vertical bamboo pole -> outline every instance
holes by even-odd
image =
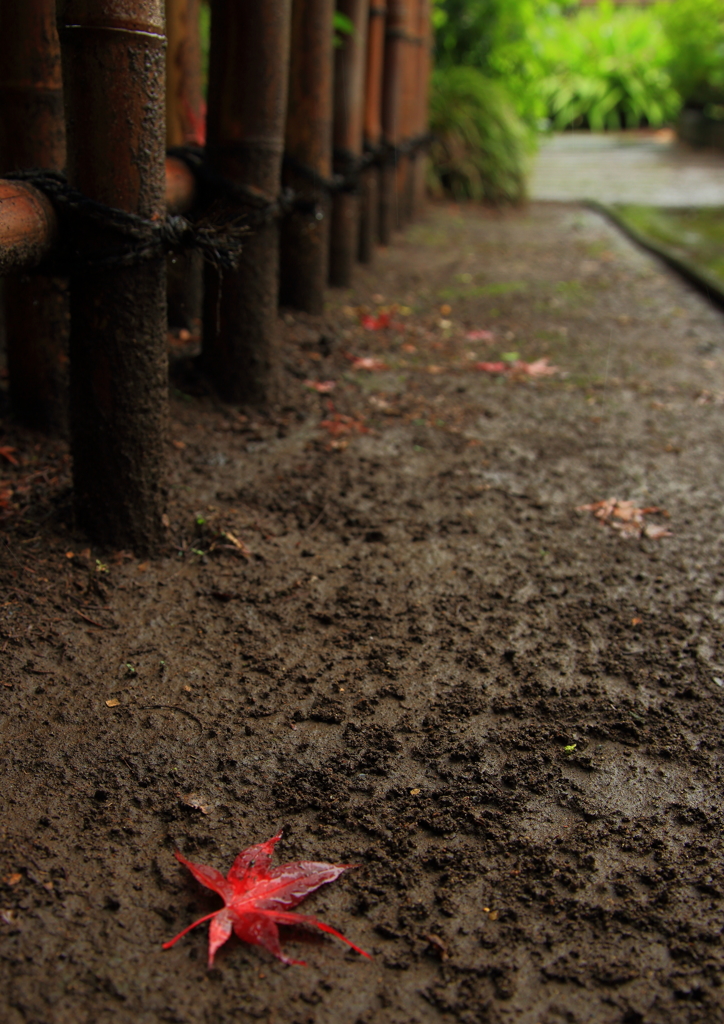
[[[363,144],[363,111],[369,0],[338,0],[337,9],[351,20],[355,30],[350,34],[345,35],[342,44],[337,50],[335,59],[334,122],[333,136],[336,170],[342,174],[361,157]],[[330,246],[330,283],[335,286],[345,287],[350,286],[358,249],[359,215],[359,195],[356,190],[336,193],[333,200]]]
[[[401,97],[406,23],[406,0],[388,0],[387,6],[382,103],[382,127],[384,143],[392,148],[401,144]],[[397,217],[397,158],[388,157],[382,167],[380,186],[379,228],[380,242],[384,245],[389,244]]]
[[[373,152],[379,149],[382,139],[381,104],[384,55],[386,7],[374,2],[369,11],[364,122],[364,145]],[[371,263],[374,251],[374,246],[378,233],[379,184],[380,176],[378,164],[371,164],[363,173],[361,186],[359,260],[363,263]]]
[[[212,9],[207,152],[212,167],[232,182],[257,189],[271,200],[279,194],[287,98],[291,0],[213,0]],[[204,360],[220,396],[227,400],[261,406],[273,403],[278,384],[277,309],[279,286],[279,225],[274,219],[255,227],[246,244],[237,271],[220,274],[207,267],[204,303]],[[248,209],[239,199],[239,213]]]
[[[416,11],[418,0],[405,0],[405,22],[403,38],[400,110],[400,135],[403,143],[409,142],[414,133],[414,92],[415,88],[414,69],[416,50],[416,38],[413,31],[416,26]],[[396,227],[401,228],[409,219],[411,200],[410,180],[412,160],[410,153],[405,153],[400,156],[397,167],[396,191],[397,195],[396,210]]]
[[[282,226],[280,272],[282,302],[311,314],[322,313],[328,265],[330,197],[326,191],[299,170],[303,166],[327,179],[331,176],[332,150],[333,0],[293,0],[288,104],[285,146],[289,161],[283,172],[284,184],[294,189],[295,193],[308,204],[308,209],[294,211],[286,217]]]
[[[201,51],[199,26],[200,0],[165,0],[167,41],[166,62],[166,144],[169,148],[192,144],[203,146],[205,142],[205,121],[206,113],[202,90]],[[168,320],[170,326],[194,331],[200,329],[202,295],[203,261],[198,253],[172,255],[167,262],[168,286]]]
[[[430,0],[420,0],[420,16],[418,32],[420,43],[418,70],[417,103],[417,134],[421,136],[427,134],[429,119],[429,89],[430,85],[432,34]],[[421,216],[425,202],[427,165],[428,160],[425,148],[417,150],[414,168],[412,207],[412,216],[415,220]]]
[[[165,500],[164,446],[167,417],[165,262],[162,256],[124,269],[91,270],[71,277],[71,433],[76,520],[96,541],[116,547],[129,547],[140,554],[153,552],[162,541]],[[92,199],[156,220],[165,216],[164,127],[165,36],[162,0],[58,0],[58,16],[68,137],[68,175],[71,183]],[[89,247],[102,241],[102,230],[83,239]]]
[[[166,72],[166,139],[168,147],[181,146],[189,142],[203,147],[205,140],[205,105],[202,92],[201,49],[199,28],[200,0],[165,0],[167,43]]]
[[[65,125],[63,109],[60,52],[55,22],[55,0],[24,0],[0,4],[0,171],[36,168],[61,171],[65,164]],[[36,274],[11,277],[5,284],[4,310],[11,407],[15,416],[29,426],[61,433],[67,425],[67,352],[69,324],[67,286],[63,280]]]

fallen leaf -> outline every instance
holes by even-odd
[[[336,382],[333,380],[320,381],[308,380],[304,381],[305,386],[322,394],[331,392],[336,386]]]
[[[365,330],[372,331],[376,331],[386,329],[391,326],[391,315],[390,311],[385,313],[381,313],[377,316],[367,314],[363,314],[360,318],[360,323]]]
[[[501,374],[505,373],[509,370],[509,366],[502,362],[484,362],[477,362],[472,366],[476,370],[493,374]]]
[[[440,937],[433,933],[423,933],[421,937],[427,941],[435,950],[438,954],[441,961],[446,961],[449,957],[448,948],[446,943]]]
[[[239,551],[242,556],[248,560],[251,560],[252,552],[246,544],[235,536],[232,532],[227,530],[227,531],[221,533],[221,537],[229,541],[231,545]]]
[[[16,451],[16,448],[7,446],[2,446],[0,449],[0,457],[4,458],[6,461],[15,466],[19,466],[19,461],[12,453]]]
[[[577,507],[576,511],[589,511],[598,519],[602,526],[609,526],[621,534],[625,538],[638,538],[645,536],[651,539],[660,539],[667,536],[672,536],[672,532],[662,526],[644,522],[644,515],[658,513],[669,516],[664,509],[654,506],[642,508],[638,508],[633,501],[620,501],[616,497]]]
[[[356,433],[360,434],[369,432],[362,419],[356,419],[351,416],[334,411],[331,416],[320,422],[320,427],[328,432],[332,438],[337,438]]]
[[[439,307],[440,314],[444,317],[449,316],[452,311],[452,307],[448,304],[444,304]]]
[[[195,810],[199,810],[206,816],[215,809],[215,805],[202,794],[196,793],[190,793],[185,795],[179,793],[179,798],[183,804]]]
[[[352,370],[380,371],[388,369],[387,365],[381,360],[374,357],[357,357],[351,356]]]
[[[545,357],[530,363],[521,361],[517,361],[512,364],[514,372],[521,373],[532,377],[551,376],[560,372],[560,368],[549,364],[549,358]]]
[[[478,329],[467,332],[465,336],[466,340],[474,342],[480,341],[489,342],[493,342],[495,335],[491,330]]]
[[[180,440],[172,440],[172,444],[177,450],[181,451],[187,448],[187,444]]]
[[[560,368],[549,364],[547,356],[530,363],[517,359],[517,353],[506,353],[503,357],[504,361],[488,362],[478,362],[473,364],[473,369],[493,374],[501,374],[506,373],[512,376],[525,376],[534,377],[551,376],[560,372]]]
[[[274,847],[281,838],[280,833],[263,843],[249,847],[238,855],[225,878],[217,869],[188,861],[176,850],[175,855],[178,861],[187,867],[200,883],[218,893],[224,901],[224,907],[197,920],[163,945],[166,950],[201,923],[210,919],[208,955],[208,967],[212,967],[216,951],[228,940],[233,930],[242,941],[261,946],[283,963],[304,965],[303,961],[292,960],[282,953],[277,925],[299,926],[319,929],[340,939],[363,956],[370,958],[368,954],[330,926],[313,917],[288,912],[323,884],[331,883],[355,865],[336,865],[327,863],[299,861],[269,869]]]
[[[21,882],[23,877],[21,873],[15,872],[3,877],[3,881],[10,886],[14,886]]]
[[[112,699],[106,700],[106,705],[110,708],[112,708],[120,705],[120,701],[116,698]]]

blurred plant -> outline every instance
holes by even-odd
[[[544,19],[538,24],[533,41],[540,64],[541,75],[537,88],[553,127],[560,129],[571,127],[587,127],[594,130],[631,128],[643,125],[659,126],[672,120],[678,112],[680,99],[672,84],[668,68],[673,52],[657,10],[617,9],[610,0],[603,0],[597,7],[580,11],[572,16]]]
[[[669,68],[674,85],[686,106],[704,110],[709,116],[724,117],[724,2],[720,0],[677,0],[673,3],[661,3],[657,9],[672,48],[669,64]]]
[[[525,181],[528,157],[533,147],[533,134],[517,113],[504,87],[472,67],[437,68],[432,76],[430,126],[433,137],[430,150],[431,164],[431,190],[438,195],[447,194],[457,199],[470,199],[498,204],[509,202],[516,203],[525,198]]]
[[[663,29],[659,8],[619,9],[609,0],[604,0],[594,8],[581,10],[575,2],[554,2],[550,0],[435,0],[436,62],[440,68],[460,64],[471,65],[504,84],[519,114],[532,126],[609,128],[632,127],[644,124],[658,126],[675,118],[680,102],[667,69],[674,50]],[[700,0],[677,0],[670,5],[673,11],[683,5],[698,6]],[[722,0],[701,0],[704,5],[722,6]]]

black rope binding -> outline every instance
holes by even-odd
[[[205,260],[224,270],[236,267],[241,252],[243,236],[250,230],[246,218],[223,219],[212,212],[202,220],[193,223],[184,217],[175,215],[156,221],[91,200],[69,184],[63,175],[56,172],[37,170],[23,170],[6,174],[5,178],[26,182],[44,193],[52,203],[58,215],[61,228],[60,246],[43,265],[43,270],[60,276],[79,272],[129,267],[170,254],[194,250],[201,253]],[[78,238],[88,227],[99,229],[90,253],[77,245]]]
[[[196,251],[219,269],[232,269],[237,266],[244,236],[292,211],[305,213],[320,219],[323,214],[317,201],[284,187],[279,196],[271,196],[256,188],[232,182],[210,168],[202,147],[187,145],[169,149],[168,154],[184,162],[196,179],[199,209],[205,212],[194,222],[178,214],[156,221],[91,200],[69,184],[61,173],[43,170],[24,170],[7,173],[4,177],[33,185],[47,196],[56,210],[61,228],[61,244],[42,264],[40,271],[60,276],[81,272],[134,266],[168,254]],[[362,173],[372,165],[389,165],[427,145],[433,137],[426,133],[396,145],[385,142],[375,147],[366,147],[362,155],[343,149],[334,149],[335,174],[328,178],[288,153],[284,154],[284,167],[308,181],[314,187],[330,194],[359,192]],[[91,248],[77,242],[83,235],[83,229],[96,228]]]

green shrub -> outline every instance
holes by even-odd
[[[724,112],[713,108],[724,106],[724,0],[676,0],[672,2],[659,5],[660,15],[673,50],[669,65],[673,83],[687,106],[703,109],[710,114],[721,116]]]
[[[659,126],[672,120],[678,112],[680,99],[672,84],[667,65],[672,57],[672,48],[656,10],[616,9],[610,0],[605,0],[595,8],[580,11],[572,16],[541,19],[533,41],[540,64],[540,78],[537,88],[553,127],[560,129],[571,127],[587,127],[593,130],[631,128],[643,125]]]
[[[432,189],[438,194],[447,194],[457,199],[470,199],[498,204],[519,202],[524,198],[527,159],[532,149],[532,133],[519,117],[511,100],[501,83],[489,79],[476,69],[469,67],[436,68],[432,78],[430,124],[433,140],[431,145]]]

